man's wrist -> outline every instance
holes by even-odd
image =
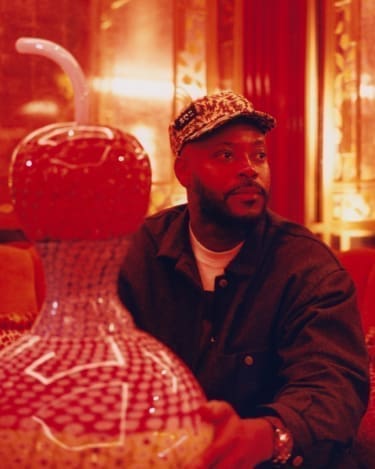
[[[271,416],[266,416],[262,418],[264,418],[271,426],[273,430],[273,451],[271,461],[275,464],[286,464],[290,459],[292,455],[293,445],[293,437],[291,433],[285,426],[281,420],[277,417]]]

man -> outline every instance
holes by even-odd
[[[255,110],[249,101],[230,90],[195,100],[170,126],[170,143],[176,156],[174,173],[187,192],[187,204],[170,208],[148,218],[134,236],[121,271],[119,282],[120,295],[138,325],[168,345],[191,368],[211,402],[202,410],[203,417],[215,423],[216,433],[212,445],[196,463],[196,467],[235,468],[294,466],[314,468],[356,467],[350,455],[350,448],[368,400],[368,363],[353,284],[348,275],[328,248],[305,228],[275,215],[267,207],[270,184],[270,168],[267,160],[266,135],[275,125],[275,119],[268,114]]]

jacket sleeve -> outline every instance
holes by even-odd
[[[128,310],[137,324],[139,319],[139,314],[141,307],[141,299],[146,297],[145,290],[149,282],[149,274],[147,266],[147,261],[151,247],[145,231],[142,226],[137,232],[133,234],[130,238],[118,278],[118,293],[121,301]]]
[[[359,314],[356,302],[355,286],[347,272],[341,268],[328,272],[313,285],[304,279],[297,283],[294,295],[289,295],[288,305],[283,304],[280,308],[288,311],[280,322],[278,328],[278,352],[281,364],[279,377],[281,384],[279,391],[273,403],[267,406],[267,411],[272,411],[279,415],[293,434],[296,453],[303,452],[306,461],[315,459],[314,467],[332,467],[327,462],[337,445],[342,448],[349,447],[355,437],[361,419],[367,407],[369,392],[369,363]],[[316,460],[318,453],[322,463]]]

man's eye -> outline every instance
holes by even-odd
[[[222,160],[231,160],[233,158],[233,154],[232,151],[227,150],[223,150],[216,153],[216,158],[218,158]]]
[[[256,154],[256,158],[259,160],[263,160],[267,158],[267,154],[264,152],[259,152]]]

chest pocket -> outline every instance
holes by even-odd
[[[233,354],[217,354],[214,366],[206,370],[206,374],[207,382],[203,386],[209,399],[222,399],[231,403],[238,413],[243,417],[250,416],[256,406],[268,402],[272,399],[274,393],[275,379],[275,361],[270,351],[256,351],[252,350]]]

